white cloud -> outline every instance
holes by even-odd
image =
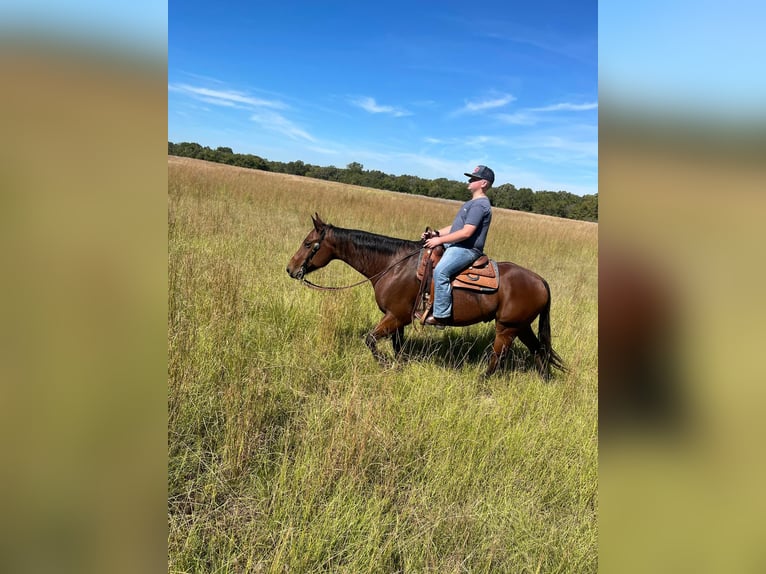
[[[464,144],[470,147],[480,147],[488,145],[504,145],[505,143],[503,139],[497,137],[480,135],[468,138],[464,141]]]
[[[251,115],[250,119],[265,128],[275,131],[295,140],[305,140],[316,143],[316,139],[307,132],[277,112],[265,111]]]
[[[279,101],[259,99],[236,91],[217,90],[201,87],[192,86],[187,84],[170,84],[167,90],[188,95],[202,101],[216,105],[231,107],[264,107],[278,109],[283,109],[287,107],[285,104]]]
[[[523,112],[515,112],[517,113],[509,114],[505,113],[497,114],[495,117],[506,123],[516,125],[533,125],[537,123],[537,119],[534,115]]]
[[[277,109],[284,109],[289,106],[278,100],[267,100],[254,97],[242,92],[231,90],[223,90],[194,86],[187,84],[169,84],[168,89],[170,91],[187,95],[199,101],[218,106],[229,108],[247,109],[256,111],[249,118],[265,128],[283,135],[295,140],[316,141],[313,136],[282,115],[272,110]]]
[[[467,102],[462,111],[469,112],[479,112],[504,106],[516,99],[514,96],[508,94],[498,98],[474,102]]]
[[[496,118],[506,123],[516,125],[533,125],[543,120],[537,114],[562,111],[585,111],[599,108],[597,102],[579,104],[569,103],[560,103],[542,107],[526,108],[520,111],[511,114],[505,113],[496,114]]]
[[[465,114],[479,113],[503,107],[517,99],[508,93],[499,97],[495,97],[491,99],[486,99],[478,101],[469,101],[461,108],[452,112],[449,116],[453,117]]]
[[[378,104],[374,98],[370,97],[362,97],[351,100],[352,104],[363,109],[368,112],[376,114],[381,113],[392,115],[394,117],[399,117],[413,115],[409,111],[391,106],[383,105]]]
[[[566,111],[584,111],[598,108],[598,102],[593,102],[591,103],[578,104],[570,103],[560,103],[537,108],[530,108],[530,111],[541,112]]]
[[[197,97],[197,99],[202,102],[208,103],[219,106],[235,108],[242,107],[237,104],[233,102],[221,99],[212,98],[208,97]]]
[[[598,157],[598,140],[579,140],[558,136],[546,135],[544,136],[527,138],[515,141],[515,147],[520,150],[524,150],[526,156],[550,163],[578,163],[585,161],[589,163]]]
[[[307,149],[314,151],[321,154],[328,155],[338,155],[341,153],[336,149],[332,149],[324,147],[314,146],[308,146]]]
[[[597,157],[598,153],[598,141],[577,141],[554,136],[550,136],[540,141],[541,147],[551,149],[561,150],[571,154],[593,157]]]

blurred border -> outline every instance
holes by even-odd
[[[113,572],[166,571],[166,291],[167,87],[166,37],[154,37],[151,49],[146,50],[145,30],[129,30],[115,42],[102,32],[91,37],[84,29],[33,25],[27,19],[18,28],[7,17],[0,28],[0,111],[4,133],[0,141],[0,202],[3,274],[0,418],[6,456],[0,471],[3,534],[0,544],[0,571]],[[55,6],[52,10],[88,11],[88,6]],[[112,17],[130,20],[129,15],[112,10]],[[5,6],[2,14],[13,16],[14,6]]]
[[[764,224],[764,117],[752,101],[766,101],[762,73],[763,35],[752,31],[764,14],[755,2],[732,2],[721,8],[689,3],[642,3],[639,15],[617,2],[600,3],[600,357],[602,394],[610,383],[613,398],[600,397],[600,566],[603,571],[631,572],[720,571],[759,572],[766,568],[759,526],[766,506],[762,449],[764,392],[761,344]],[[6,459],[0,470],[4,523],[0,561],[2,571],[128,572],[166,569],[166,305],[167,49],[147,50],[141,25],[111,43],[108,33],[89,37],[78,28],[19,26],[5,17],[0,44],[1,103],[0,182],[3,278],[0,410]],[[88,6],[71,5],[82,14]]]
[[[759,532],[766,501],[761,488],[766,470],[759,441],[765,430],[760,410],[766,398],[761,347],[764,224],[766,212],[766,113],[752,102],[766,101],[762,75],[755,74],[764,42],[751,37],[753,22],[762,21],[763,9],[752,3],[735,2],[725,7],[682,3],[642,5],[640,19],[629,7],[600,3],[599,194],[600,198],[599,265],[600,570],[624,572],[762,572],[766,565]]]

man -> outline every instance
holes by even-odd
[[[452,302],[451,281],[454,276],[471,265],[483,252],[491,220],[491,204],[485,192],[494,184],[494,172],[486,166],[479,165],[470,173],[464,173],[469,179],[467,186],[472,198],[462,206],[451,227],[445,227],[436,231],[434,236],[428,237],[425,232],[422,237],[427,248],[431,249],[443,244],[446,250],[434,270],[434,301],[432,314],[427,317],[423,323],[434,326],[449,324],[452,316]]]

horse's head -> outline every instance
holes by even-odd
[[[334,253],[332,247],[326,239],[327,233],[331,226],[323,222],[317,213],[312,218],[314,227],[305,238],[298,249],[289,262],[286,269],[287,273],[294,279],[302,279],[307,274],[328,264],[334,257]]]

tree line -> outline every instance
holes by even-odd
[[[353,161],[344,168],[308,164],[301,161],[282,162],[270,161],[256,155],[235,153],[228,147],[219,147],[215,149],[192,142],[173,143],[168,141],[168,154],[199,159],[247,168],[301,176],[379,189],[446,199],[466,200],[465,182],[440,178],[431,180],[409,175],[390,175],[377,170],[365,170],[362,164]],[[564,191],[534,191],[529,188],[517,188],[512,184],[506,183],[490,189],[487,194],[493,206],[497,207],[586,221],[598,221],[598,194],[580,196]]]

